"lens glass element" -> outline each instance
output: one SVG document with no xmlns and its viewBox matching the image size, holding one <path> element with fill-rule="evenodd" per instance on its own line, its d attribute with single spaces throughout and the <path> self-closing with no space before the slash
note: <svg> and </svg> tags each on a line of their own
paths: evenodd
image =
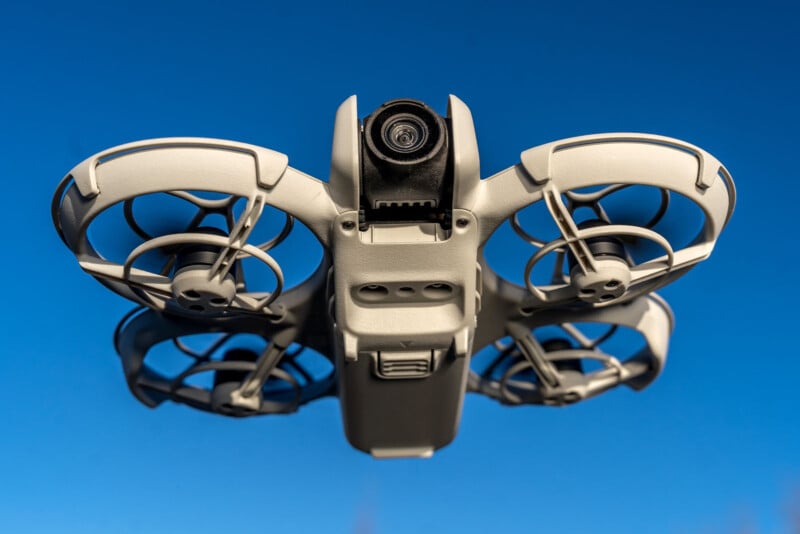
<svg viewBox="0 0 800 534">
<path fill-rule="evenodd" d="M 416 151 L 424 145 L 428 137 L 428 130 L 424 122 L 415 116 L 408 114 L 401 114 L 394 117 L 385 123 L 382 129 L 382 136 L 384 141 L 389 149 L 401 153 L 410 153 Z"/>
<path fill-rule="evenodd" d="M 447 134 L 445 121 L 422 103 L 417 101 L 400 99 L 386 103 L 364 120 L 363 138 L 370 154 L 380 160 L 395 165 L 409 165 L 421 163 L 440 155 L 445 144 Z"/>
</svg>

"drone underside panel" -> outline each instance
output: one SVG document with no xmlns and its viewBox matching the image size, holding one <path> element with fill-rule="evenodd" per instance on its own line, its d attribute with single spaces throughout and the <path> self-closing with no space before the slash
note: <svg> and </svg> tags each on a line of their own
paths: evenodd
<svg viewBox="0 0 800 534">
<path fill-rule="evenodd" d="M 85 160 L 67 175 L 53 198 L 53 220 L 60 235 L 86 272 L 139 307 L 121 322 L 114 340 L 132 394 L 150 407 L 168 400 L 232 417 L 293 412 L 306 403 L 325 396 L 339 396 L 348 440 L 357 448 L 379 457 L 427 456 L 455 437 L 466 391 L 483 394 L 505 404 L 567 405 L 623 385 L 639 390 L 654 381 L 664 366 L 673 319 L 668 305 L 652 292 L 682 275 L 710 253 L 733 208 L 736 193 L 727 170 L 709 154 L 680 140 L 641 134 L 606 134 L 569 139 L 523 151 L 520 163 L 485 180 L 479 180 L 477 147 L 469 109 L 453 96 L 446 120 L 415 101 L 391 101 L 359 124 L 353 96 L 337 114 L 330 184 L 291 169 L 285 156 L 261 147 L 221 140 L 189 138 L 151 140 L 116 147 Z M 405 173 L 416 181 L 413 192 L 402 187 Z"/>
</svg>

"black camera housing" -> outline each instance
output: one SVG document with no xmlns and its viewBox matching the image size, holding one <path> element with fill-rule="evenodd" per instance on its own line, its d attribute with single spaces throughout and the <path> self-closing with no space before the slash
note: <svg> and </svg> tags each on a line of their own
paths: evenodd
<svg viewBox="0 0 800 534">
<path fill-rule="evenodd" d="M 364 119 L 361 135 L 361 147 L 360 220 L 362 229 L 375 222 L 438 222 L 448 230 L 451 222 L 453 182 L 451 150 L 451 127 L 448 119 L 437 114 L 422 102 L 409 99 L 397 99 L 385 103 Z"/>
</svg>

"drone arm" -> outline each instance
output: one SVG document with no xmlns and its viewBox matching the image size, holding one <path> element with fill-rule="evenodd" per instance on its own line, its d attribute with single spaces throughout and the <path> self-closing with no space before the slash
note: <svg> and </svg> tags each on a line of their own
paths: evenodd
<svg viewBox="0 0 800 534">
<path fill-rule="evenodd" d="M 310 229 L 323 246 L 328 248 L 330 240 L 331 223 L 338 216 L 338 209 L 332 198 L 333 190 L 332 186 L 300 171 L 292 167 L 288 167 L 281 181 L 273 188 L 268 191 L 265 198 L 265 202 L 295 217 Z"/>
<path fill-rule="evenodd" d="M 543 198 L 543 188 L 532 181 L 522 165 L 517 164 L 481 181 L 478 187 L 478 198 L 473 210 L 480 223 L 480 242 L 484 243 L 503 222 L 519 210 Z"/>
</svg>

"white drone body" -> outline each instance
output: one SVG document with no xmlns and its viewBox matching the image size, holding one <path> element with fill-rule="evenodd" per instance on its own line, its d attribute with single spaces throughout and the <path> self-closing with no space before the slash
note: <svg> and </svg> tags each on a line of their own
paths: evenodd
<svg viewBox="0 0 800 534">
<path fill-rule="evenodd" d="M 653 291 L 678 278 L 710 254 L 733 209 L 736 193 L 729 173 L 713 156 L 694 146 L 668 137 L 629 133 L 590 135 L 549 143 L 522 152 L 520 163 L 483 180 L 479 175 L 478 148 L 471 113 L 463 102 L 451 95 L 446 118 L 416 100 L 388 101 L 361 123 L 353 96 L 336 113 L 330 179 L 325 183 L 288 166 L 287 156 L 262 147 L 217 139 L 171 138 L 135 142 L 106 150 L 80 163 L 62 181 L 53 200 L 53 219 L 60 236 L 86 271 L 110 289 L 140 305 L 119 324 L 114 340 L 130 389 L 139 400 L 152 408 L 167 400 L 230 416 L 290 413 L 309 401 L 328 396 L 339 397 L 346 436 L 353 446 L 376 457 L 428 456 L 455 438 L 465 393 L 481 393 L 506 404 L 567 405 L 623 384 L 637 390 L 654 381 L 664 366 L 672 322 L 671 309 Z M 305 282 L 285 290 L 280 264 L 269 254 L 292 232 L 294 220 L 306 225 L 324 249 L 322 262 Z M 512 227 L 530 257 L 522 272 L 524 286 L 504 279 L 491 268 L 484 254 L 486 244 L 504 222 Z M 138 221 L 133 200 L 162 194 L 192 207 L 184 227 L 157 235 Z M 104 212 L 119 209 L 138 242 L 118 258 L 111 258 L 92 241 L 92 223 L 105 224 Z M 680 247 L 658 230 L 670 206 L 670 194 L 698 207 L 703 219 L 695 235 Z M 639 222 L 616 217 L 606 206 L 614 195 L 634 187 L 652 188 L 659 198 L 654 214 Z M 171 375 L 148 364 L 152 347 L 170 344 L 191 362 Z M 285 212 L 285 222 L 274 238 L 262 243 L 252 242 L 253 231 L 267 207 Z M 557 233 L 545 239 L 538 228 L 525 229 L 522 214 L 530 205 L 542 206 Z M 252 287 L 244 264 L 254 264 L 272 271 L 272 287 Z M 636 346 L 605 350 L 607 343 L 623 329 L 636 334 Z M 659 251 L 642 260 L 630 251 L 644 241 Z M 217 334 L 200 350 L 187 340 L 199 334 Z M 554 267 L 543 284 L 534 274 L 546 261 Z M 304 351 L 315 354 L 326 366 L 304 364 Z M 473 361 L 478 353 L 491 355 L 488 366 Z M 204 374 L 211 379 L 203 385 L 192 379 Z"/>
</svg>

